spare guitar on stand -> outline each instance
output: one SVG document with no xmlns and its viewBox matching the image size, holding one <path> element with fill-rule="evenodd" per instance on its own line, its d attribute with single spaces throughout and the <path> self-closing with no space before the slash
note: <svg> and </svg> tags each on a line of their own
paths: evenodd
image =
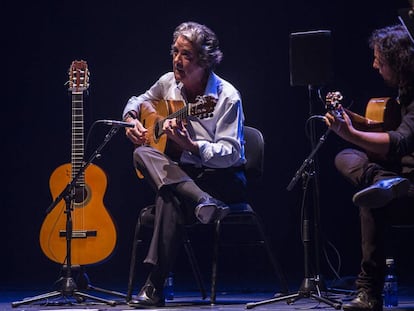
<svg viewBox="0 0 414 311">
<path fill-rule="evenodd" d="M 60 297 L 68 298 L 72 297 L 78 302 L 83 302 L 86 298 L 116 306 L 116 301 L 98 297 L 79 291 L 72 272 L 76 268 L 81 275 L 84 282 L 83 289 L 90 289 L 125 298 L 125 294 L 95 287 L 89 284 L 86 274 L 82 271 L 82 266 L 98 263 L 108 258 L 113 251 L 116 243 L 116 229 L 111 217 L 103 204 L 103 196 L 106 188 L 107 180 L 104 170 L 91 163 L 111 137 L 117 132 L 118 127 L 112 127 L 111 131 L 106 135 L 105 140 L 98 148 L 87 162 L 84 161 L 84 139 L 83 94 L 89 86 L 89 71 L 85 61 L 73 61 L 69 70 L 69 90 L 72 96 L 72 164 L 63 164 L 54 171 L 50 178 L 50 187 L 52 195 L 55 199 L 46 211 L 47 215 L 41 228 L 39 238 L 42 251 L 49 259 L 63 265 L 64 276 L 59 279 L 62 289 L 12 303 L 13 307 L 37 301 Z M 65 302 L 71 302 L 67 298 Z"/>
</svg>

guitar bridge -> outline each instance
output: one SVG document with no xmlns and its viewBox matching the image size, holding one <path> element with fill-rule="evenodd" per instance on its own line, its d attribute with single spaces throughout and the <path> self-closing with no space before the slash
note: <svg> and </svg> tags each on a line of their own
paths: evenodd
<svg viewBox="0 0 414 311">
<path fill-rule="evenodd" d="M 90 237 L 96 237 L 97 235 L 97 231 L 95 230 L 73 230 L 72 233 L 72 238 L 74 239 L 78 239 Z M 60 230 L 59 233 L 59 237 L 66 237 L 66 230 Z"/>
</svg>

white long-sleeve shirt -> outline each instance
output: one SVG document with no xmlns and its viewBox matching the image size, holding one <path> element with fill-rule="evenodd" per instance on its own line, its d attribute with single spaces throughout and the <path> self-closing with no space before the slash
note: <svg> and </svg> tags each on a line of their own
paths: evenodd
<svg viewBox="0 0 414 311">
<path fill-rule="evenodd" d="M 211 73 L 208 80 L 204 95 L 211 96 L 217 99 L 212 117 L 204 118 L 199 118 L 196 116 L 187 116 L 187 129 L 191 137 L 199 146 L 200 155 L 195 155 L 188 151 L 184 151 L 181 156 L 180 162 L 184 164 L 192 164 L 198 167 L 203 166 L 213 168 L 219 168 L 236 167 L 245 163 L 243 139 L 243 133 L 244 115 L 240 93 L 232 84 L 216 75 L 215 73 Z M 144 93 L 138 96 L 132 96 L 128 101 L 123 111 L 123 118 L 130 111 L 140 112 L 140 107 L 143 102 L 149 102 L 161 100 L 181 100 L 185 103 L 187 103 L 181 84 L 176 82 L 173 72 L 168 72 L 162 76 Z"/>
</svg>

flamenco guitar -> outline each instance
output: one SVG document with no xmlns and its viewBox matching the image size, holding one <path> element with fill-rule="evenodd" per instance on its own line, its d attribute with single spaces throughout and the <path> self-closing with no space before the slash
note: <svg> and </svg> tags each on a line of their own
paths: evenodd
<svg viewBox="0 0 414 311">
<path fill-rule="evenodd" d="M 76 181 L 73 198 L 71 202 L 72 225 L 71 254 L 71 260 L 73 265 L 84 265 L 93 264 L 104 260 L 113 252 L 116 242 L 116 229 L 111 217 L 103 204 L 103 198 L 107 184 L 106 172 L 94 164 L 90 164 Z M 83 94 L 89 86 L 89 72 L 85 61 L 73 61 L 69 70 L 69 87 L 72 97 L 72 154 L 71 163 L 60 165 L 52 174 L 49 181 L 50 189 L 53 198 L 57 197 L 62 191 L 73 179 L 82 166 L 84 158 Z M 66 203 L 62 199 L 50 212 L 46 217 L 41 227 L 40 234 L 40 246 L 45 255 L 51 260 L 62 264 L 67 260 L 66 233 Z"/>
<path fill-rule="evenodd" d="M 385 97 L 381 98 L 371 98 L 366 106 L 365 117 L 359 115 L 348 110 L 346 110 L 352 121 L 355 128 L 365 131 L 381 131 L 394 130 L 398 127 L 401 122 L 401 112 L 400 107 L 397 101 L 389 97 Z"/>
<path fill-rule="evenodd" d="M 378 132 L 391 130 L 395 130 L 401 123 L 401 112 L 399 104 L 396 100 L 389 97 L 382 97 L 380 98 L 371 98 L 366 107 L 365 116 L 355 113 L 346 108 L 343 108 L 349 116 L 355 128 L 362 131 L 378 131 Z M 331 111 L 337 111 L 339 105 L 343 97 L 340 92 L 329 92 L 326 97 L 326 108 Z"/>
<path fill-rule="evenodd" d="M 204 118 L 211 117 L 216 105 L 216 98 L 209 96 L 199 96 L 195 103 L 188 103 L 186 106 L 183 101 L 177 100 L 163 100 L 151 102 L 144 102 L 141 106 L 139 120 L 148 130 L 145 144 L 153 147 L 163 153 L 167 154 L 174 159 L 178 159 L 182 151 L 180 149 L 173 141 L 168 140 L 162 129 L 163 124 L 166 119 L 178 118 L 177 120 L 185 122 L 189 116 L 196 116 L 200 118 Z M 136 170 L 138 177 L 143 179 L 143 176 L 139 170 Z"/>
<path fill-rule="evenodd" d="M 343 108 L 350 118 L 354 127 L 359 130 L 364 131 L 385 132 L 383 131 L 394 130 L 401 124 L 401 110 L 399 104 L 395 99 L 388 97 L 383 97 L 379 98 L 371 98 L 366 107 L 365 116 L 362 116 L 349 110 L 350 109 Z M 329 92 L 326 97 L 326 105 L 329 110 L 336 110 L 339 103 L 342 98 L 341 92 Z M 380 161 L 385 160 L 382 156 L 370 152 L 366 152 L 371 159 Z"/>
</svg>

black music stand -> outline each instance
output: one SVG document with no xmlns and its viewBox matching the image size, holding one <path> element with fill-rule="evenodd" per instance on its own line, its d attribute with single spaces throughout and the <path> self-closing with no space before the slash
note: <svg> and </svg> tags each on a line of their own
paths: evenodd
<svg viewBox="0 0 414 311">
<path fill-rule="evenodd" d="M 342 305 L 341 302 L 322 296 L 321 292 L 324 287 L 323 281 L 317 271 L 316 275 L 312 275 L 310 267 L 311 236 L 310 232 L 311 222 L 308 210 L 305 205 L 302 226 L 302 238 L 304 250 L 304 278 L 300 287 L 297 293 L 282 295 L 266 300 L 246 304 L 246 308 L 249 309 L 262 305 L 280 301 L 286 301 L 290 304 L 302 298 L 311 298 L 327 304 L 336 309 L 340 309 Z M 314 157 L 317 152 L 326 139 L 330 131 L 329 127 L 324 134 L 319 139 L 318 143 L 309 155 L 304 161 L 293 177 L 287 188 L 288 191 L 292 190 L 300 178 L 302 178 L 303 183 L 303 196 L 305 196 L 308 184 L 310 179 L 315 177 Z"/>
<path fill-rule="evenodd" d="M 325 291 L 326 287 L 319 270 L 319 194 L 315 155 L 325 140 L 330 131 L 329 127 L 320 138 L 317 145 L 314 125 L 312 121 L 310 128 L 310 135 L 312 151 L 305 160 L 292 179 L 287 188 L 288 192 L 292 189 L 301 177 L 303 181 L 303 198 L 305 198 L 309 182 L 312 178 L 313 184 L 314 213 L 313 224 L 310 218 L 308 207 L 304 204 L 302 227 L 302 238 L 304 249 L 304 278 L 300 287 L 297 293 L 277 296 L 271 299 L 246 304 L 246 308 L 250 309 L 257 306 L 280 301 L 285 301 L 291 303 L 302 298 L 312 298 L 320 302 L 323 302 L 336 309 L 340 309 L 342 305 L 341 303 L 322 296 L 320 292 Z M 332 78 L 333 74 L 331 60 L 332 60 L 331 45 L 331 30 L 315 30 L 317 31 L 296 32 L 290 34 L 290 82 L 291 86 L 307 86 L 308 90 L 308 96 L 309 112 L 310 118 L 314 117 L 313 108 L 312 92 L 315 86 L 319 86 L 327 84 Z M 315 260 L 315 270 L 313 276 L 310 268 L 311 238 L 311 234 L 310 229 L 312 223 L 315 237 L 313 244 L 316 253 Z"/>
<path fill-rule="evenodd" d="M 76 302 L 80 303 L 85 301 L 85 299 L 89 299 L 114 306 L 118 303 L 114 300 L 110 300 L 95 296 L 79 291 L 76 283 L 72 275 L 71 251 L 72 229 L 72 220 L 71 216 L 72 208 L 72 202 L 74 198 L 76 182 L 90 164 L 100 153 L 102 149 L 112 137 L 118 131 L 119 127 L 113 126 L 109 132 L 105 137 L 103 142 L 96 150 L 87 162 L 85 162 L 70 182 L 46 210 L 46 214 L 50 213 L 63 198 L 66 206 L 64 213 L 66 214 L 66 266 L 64 264 L 65 276 L 60 279 L 61 286 L 60 290 L 57 290 L 35 296 L 11 303 L 12 307 L 17 307 L 21 305 L 48 299 L 60 297 L 66 298 L 74 298 Z M 125 298 L 127 295 L 114 291 L 112 291 L 92 286 L 88 284 L 86 288 Z M 69 299 L 64 302 L 70 303 Z"/>
</svg>

